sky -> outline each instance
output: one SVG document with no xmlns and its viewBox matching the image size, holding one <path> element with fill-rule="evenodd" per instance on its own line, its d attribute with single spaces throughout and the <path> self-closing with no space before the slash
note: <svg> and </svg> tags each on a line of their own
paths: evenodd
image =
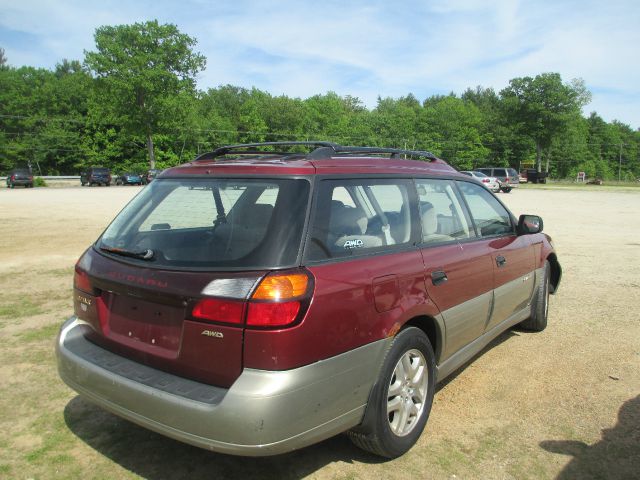
<svg viewBox="0 0 640 480">
<path fill-rule="evenodd" d="M 395 98 L 411 93 L 421 100 L 435 94 L 461 93 L 476 86 L 491 87 L 498 91 L 507 86 L 510 79 L 558 71 L 565 82 L 581 77 L 592 94 L 592 102 L 583 109 L 586 116 L 594 110 L 607 121 L 617 120 L 640 129 L 640 0 L 425 0 L 421 1 L 373 0 L 233 0 L 137 0 L 0 0 L 0 42 L 10 65 L 52 68 L 63 59 L 80 60 L 95 47 L 93 35 L 98 26 L 128 24 L 156 19 L 162 23 L 172 23 L 199 42 L 195 48 L 207 58 L 207 69 L 198 75 L 198 88 L 205 89 L 227 84 L 264 90 L 272 94 L 305 98 L 330 91 L 360 98 L 369 109 L 375 107 L 378 96 Z"/>
</svg>

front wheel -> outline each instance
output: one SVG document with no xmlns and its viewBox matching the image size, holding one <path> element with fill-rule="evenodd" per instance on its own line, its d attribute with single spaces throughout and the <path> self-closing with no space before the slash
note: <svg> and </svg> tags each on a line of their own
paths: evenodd
<svg viewBox="0 0 640 480">
<path fill-rule="evenodd" d="M 395 458 L 405 453 L 416 443 L 426 424 L 432 405 L 435 388 L 435 357 L 431 344 L 423 331 L 413 326 L 403 330 L 395 337 L 382 367 L 378 381 L 372 392 L 362 424 L 348 433 L 354 444 L 363 449 L 387 458 Z"/>
<path fill-rule="evenodd" d="M 545 261 L 541 281 L 537 289 L 531 308 L 531 316 L 526 320 L 520 323 L 520 327 L 526 330 L 538 332 L 543 331 L 547 325 L 549 301 L 550 289 L 550 265 L 548 261 Z"/>
</svg>

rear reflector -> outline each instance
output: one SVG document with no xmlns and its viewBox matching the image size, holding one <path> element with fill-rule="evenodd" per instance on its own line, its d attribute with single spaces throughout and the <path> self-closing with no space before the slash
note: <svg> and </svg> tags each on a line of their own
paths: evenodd
<svg viewBox="0 0 640 480">
<path fill-rule="evenodd" d="M 247 326 L 269 327 L 284 326 L 294 322 L 300 309 L 300 302 L 296 301 L 291 302 L 277 303 L 250 303 L 247 318 Z"/>
<path fill-rule="evenodd" d="M 210 298 L 206 298 L 199 301 L 193 309 L 192 316 L 196 318 L 224 323 L 243 324 L 244 303 L 242 302 Z"/>
</svg>

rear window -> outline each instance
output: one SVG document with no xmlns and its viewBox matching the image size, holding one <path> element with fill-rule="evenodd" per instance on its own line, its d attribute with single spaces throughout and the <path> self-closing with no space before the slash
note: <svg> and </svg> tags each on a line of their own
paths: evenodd
<svg viewBox="0 0 640 480">
<path fill-rule="evenodd" d="M 107 168 L 92 168 L 91 171 L 92 173 L 97 174 L 107 174 L 109 173 L 109 169 Z"/>
<path fill-rule="evenodd" d="M 150 266 L 181 268 L 260 269 L 292 266 L 296 263 L 301 241 L 309 194 L 309 181 L 302 179 L 160 179 L 151 183 L 118 215 L 97 243 L 98 247 L 123 249 L 130 252 L 153 251 L 153 257 L 147 261 L 122 256 L 123 260 Z"/>
<path fill-rule="evenodd" d="M 493 170 L 493 175 L 497 177 L 506 177 L 507 175 L 506 169 L 502 168 L 497 168 Z"/>
</svg>

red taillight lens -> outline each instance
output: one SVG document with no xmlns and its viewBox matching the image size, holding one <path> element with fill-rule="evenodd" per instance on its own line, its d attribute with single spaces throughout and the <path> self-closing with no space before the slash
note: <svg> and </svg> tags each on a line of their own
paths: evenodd
<svg viewBox="0 0 640 480">
<path fill-rule="evenodd" d="M 481 180 L 483 181 L 481 182 L 486 183 L 490 183 L 490 180 L 487 178 L 485 178 Z"/>
<path fill-rule="evenodd" d="M 283 326 L 290 324 L 295 320 L 300 310 L 300 302 L 296 301 L 291 302 L 277 303 L 250 303 L 247 318 L 247 325 L 252 326 L 268 327 Z"/>
<path fill-rule="evenodd" d="M 243 324 L 244 303 L 242 302 L 210 298 L 206 298 L 199 301 L 193 309 L 192 316 L 196 318 L 224 323 Z"/>
<path fill-rule="evenodd" d="M 75 268 L 74 281 L 74 288 L 81 290 L 87 293 L 93 293 L 93 288 L 90 281 L 88 274 L 76 266 Z"/>
</svg>

